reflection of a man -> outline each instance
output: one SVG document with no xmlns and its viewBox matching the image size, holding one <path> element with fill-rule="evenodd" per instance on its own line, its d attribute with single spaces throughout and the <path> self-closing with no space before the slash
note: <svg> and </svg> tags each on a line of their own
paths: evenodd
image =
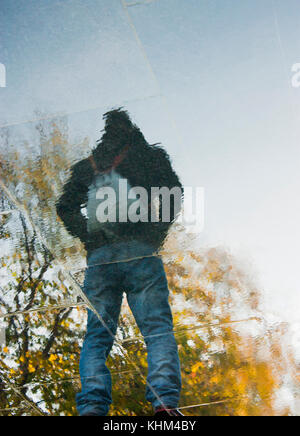
<svg viewBox="0 0 300 436">
<path fill-rule="evenodd" d="M 178 187 L 182 193 L 181 183 L 173 170 L 167 153 L 159 145 L 149 145 L 141 132 L 131 121 L 127 113 L 122 110 L 115 110 L 105 114 L 105 132 L 90 157 L 79 162 L 73 167 L 71 176 L 57 205 L 57 211 L 69 232 L 73 235 L 80 238 L 88 252 L 88 266 L 85 278 L 84 291 L 104 321 L 103 325 L 93 312 L 89 311 L 87 331 L 80 359 L 80 371 L 83 390 L 77 396 L 77 407 L 81 415 L 107 415 L 111 401 L 111 376 L 105 363 L 113 344 L 112 331 L 115 336 L 121 307 L 123 292 L 127 292 L 127 300 L 147 345 L 148 357 L 148 383 L 146 397 L 152 404 L 157 414 L 181 415 L 177 409 L 181 386 L 180 366 L 176 342 L 173 333 L 173 319 L 168 301 L 169 291 L 162 261 L 155 254 L 163 243 L 167 235 L 170 226 L 179 210 L 174 197 L 170 204 L 169 220 L 159 218 L 151 221 L 152 200 L 148 202 L 145 211 L 145 202 L 141 201 L 139 207 L 135 207 L 135 214 L 141 219 L 127 219 L 126 215 L 130 208 L 134 208 L 133 201 L 128 192 L 133 187 L 139 187 L 139 193 L 146 192 L 151 199 L 151 188 L 155 187 L 172 189 Z M 127 198 L 126 206 L 120 204 L 120 198 Z M 103 194 L 112 192 L 106 189 L 113 190 L 111 200 Z M 121 194 L 122 184 L 127 191 Z M 104 201 L 109 202 L 103 207 Z"/>
</svg>

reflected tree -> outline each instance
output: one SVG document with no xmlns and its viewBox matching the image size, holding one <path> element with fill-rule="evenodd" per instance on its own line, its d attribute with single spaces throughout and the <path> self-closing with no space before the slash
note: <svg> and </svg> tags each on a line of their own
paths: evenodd
<svg viewBox="0 0 300 436">
<path fill-rule="evenodd" d="M 54 257 L 66 262 L 82 262 L 83 248 L 80 242 L 71 238 L 63 228 L 55 212 L 55 202 L 68 175 L 68 170 L 76 159 L 76 149 L 81 158 L 88 145 L 87 140 L 76 146 L 69 146 L 66 119 L 59 119 L 54 122 L 42 123 L 32 126 L 37 135 L 34 145 L 24 143 L 15 147 L 8 131 L 2 131 L 2 145 L 0 149 L 1 179 L 17 201 L 24 205 L 27 217 L 18 210 L 8 211 L 14 207 L 2 194 L 1 209 L 8 212 L 0 215 L 0 244 L 1 248 L 0 281 L 0 302 L 2 314 L 22 311 L 27 313 L 12 316 L 6 319 L 6 346 L 2 347 L 0 357 L 0 410 L 2 415 L 35 415 L 37 411 L 33 405 L 44 414 L 59 415 L 76 415 L 75 394 L 80 388 L 78 376 L 80 348 L 85 330 L 86 312 L 81 307 L 36 311 L 41 307 L 57 305 L 69 299 L 74 292 L 61 276 Z M 162 252 L 168 277 L 176 331 L 182 366 L 183 389 L 180 406 L 205 405 L 186 409 L 186 415 L 230 416 L 287 415 L 293 413 L 292 404 L 278 402 L 281 389 L 285 387 L 287 373 L 291 375 L 289 388 L 291 392 L 299 387 L 294 359 L 286 340 L 284 325 L 269 326 L 260 310 L 260 293 L 250 280 L 246 270 L 223 249 L 202 249 L 180 228 L 175 226 Z M 151 415 L 152 407 L 144 401 L 145 382 L 136 369 L 136 364 L 145 376 L 147 371 L 146 349 L 128 308 L 124 303 L 117 338 L 123 342 L 123 352 L 114 346 L 109 362 L 114 381 L 113 404 L 110 415 Z M 9 380 L 19 390 L 20 396 L 8 386 L 5 380 Z"/>
</svg>

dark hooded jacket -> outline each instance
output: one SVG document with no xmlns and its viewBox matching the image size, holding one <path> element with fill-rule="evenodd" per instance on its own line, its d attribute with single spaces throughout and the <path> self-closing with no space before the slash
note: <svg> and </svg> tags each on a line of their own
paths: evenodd
<svg viewBox="0 0 300 436">
<path fill-rule="evenodd" d="M 157 249 L 161 246 L 175 217 L 174 208 L 174 201 L 171 201 L 171 211 L 170 222 L 156 222 L 118 223 L 117 230 L 114 237 L 108 238 L 103 231 L 90 235 L 87 230 L 87 219 L 80 210 L 86 207 L 88 198 L 88 190 L 95 176 L 95 170 L 102 172 L 107 171 L 117 161 L 119 156 L 123 154 L 116 169 L 122 178 L 126 178 L 132 186 L 140 186 L 146 189 L 150 199 L 151 193 L 151 187 L 167 187 L 171 189 L 179 186 L 183 193 L 183 189 L 178 177 L 172 168 L 169 156 L 163 148 L 157 145 L 149 145 L 141 132 L 131 121 L 126 111 L 119 109 L 103 115 L 106 122 L 104 134 L 89 158 L 80 161 L 71 168 L 71 175 L 64 187 L 62 195 L 56 204 L 57 212 L 70 234 L 81 239 L 87 249 L 88 253 L 104 245 L 108 245 L 117 241 L 139 240 L 148 243 Z"/>
</svg>

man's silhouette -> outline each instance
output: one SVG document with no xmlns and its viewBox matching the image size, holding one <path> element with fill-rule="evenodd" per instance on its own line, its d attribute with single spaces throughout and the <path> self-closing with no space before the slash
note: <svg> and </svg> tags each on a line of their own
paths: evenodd
<svg viewBox="0 0 300 436">
<path fill-rule="evenodd" d="M 115 335 L 124 291 L 127 295 L 127 300 L 147 345 L 148 359 L 148 383 L 152 388 L 147 387 L 146 397 L 152 404 L 157 413 L 162 414 L 181 415 L 177 410 L 181 386 L 180 366 L 176 341 L 173 334 L 173 320 L 168 300 L 169 292 L 166 277 L 161 259 L 155 254 L 163 243 L 178 210 L 175 200 L 171 201 L 170 219 L 163 223 L 160 212 L 158 222 L 151 222 L 151 219 L 135 222 L 106 222 L 100 220 L 97 211 L 104 198 L 99 195 L 99 190 L 119 186 L 118 182 L 126 180 L 129 187 L 143 187 L 151 199 L 151 187 L 179 188 L 182 194 L 182 186 L 172 167 L 167 153 L 159 145 L 149 145 L 140 130 L 131 121 L 126 111 L 119 109 L 105 113 L 105 132 L 90 157 L 79 162 L 72 167 L 71 175 L 57 204 L 57 211 L 69 232 L 73 235 L 80 238 L 87 250 L 87 267 L 84 285 L 84 291 L 104 321 L 105 325 L 101 323 L 95 314 L 89 311 L 87 331 L 80 359 L 80 372 L 83 390 L 77 396 L 77 407 L 80 415 L 107 415 L 111 401 L 111 376 L 105 363 L 113 344 L 113 338 L 107 329 Z M 153 204 L 150 200 L 147 206 L 150 218 Z M 115 200 L 119 207 L 120 193 L 116 193 Z"/>
</svg>

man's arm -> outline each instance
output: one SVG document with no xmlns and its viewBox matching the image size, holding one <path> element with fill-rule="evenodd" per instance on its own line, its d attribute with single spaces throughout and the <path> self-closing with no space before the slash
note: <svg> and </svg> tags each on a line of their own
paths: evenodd
<svg viewBox="0 0 300 436">
<path fill-rule="evenodd" d="M 87 193 L 88 189 L 87 180 L 87 174 L 91 171 L 86 162 L 87 161 L 81 161 L 73 166 L 71 170 L 71 176 L 67 183 L 65 184 L 62 195 L 56 204 L 57 213 L 64 223 L 65 227 L 72 236 L 79 237 L 83 243 L 87 240 L 87 227 L 86 218 L 82 215 L 81 210 L 82 206 L 87 203 Z"/>
<path fill-rule="evenodd" d="M 158 188 L 166 187 L 171 190 L 173 188 L 179 188 L 181 192 L 181 201 L 179 205 L 177 203 L 175 206 L 174 195 L 171 196 L 170 207 L 170 222 L 162 222 L 162 209 L 161 198 L 160 201 L 160 222 L 156 224 L 158 224 L 160 230 L 163 234 L 164 238 L 167 234 L 169 229 L 173 222 L 176 218 L 180 210 L 182 204 L 182 200 L 184 192 L 183 187 L 176 173 L 172 167 L 169 155 L 164 149 L 158 147 L 154 153 L 153 167 L 151 179 L 151 186 L 154 187 L 160 187 Z"/>
</svg>

